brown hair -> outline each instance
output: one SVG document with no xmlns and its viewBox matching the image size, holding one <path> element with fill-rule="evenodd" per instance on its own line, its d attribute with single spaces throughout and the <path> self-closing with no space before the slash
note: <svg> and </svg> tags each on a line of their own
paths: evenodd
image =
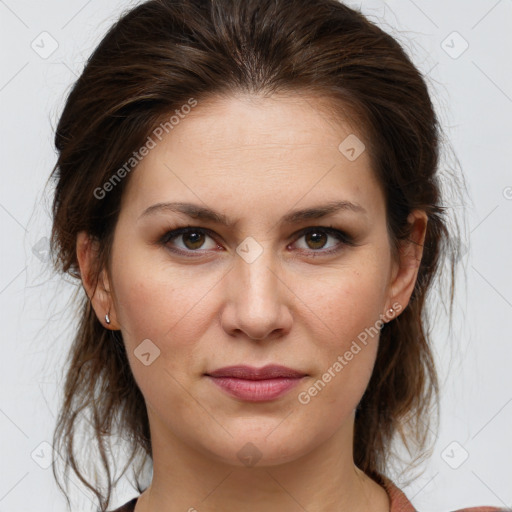
<svg viewBox="0 0 512 512">
<path fill-rule="evenodd" d="M 88 61 L 68 97 L 54 137 L 59 157 L 52 174 L 56 184 L 53 208 L 52 249 L 58 269 L 80 279 L 75 248 L 77 234 L 84 230 L 100 243 L 97 271 L 109 264 L 109 251 L 127 177 L 119 181 L 102 199 L 96 193 L 147 139 L 157 125 L 193 97 L 199 102 L 215 95 L 291 93 L 304 93 L 331 100 L 335 115 L 350 115 L 358 122 L 386 199 L 389 235 L 395 249 L 409 235 L 407 217 L 412 209 L 422 209 L 429 215 L 423 257 L 410 303 L 401 314 L 382 328 L 376 364 L 370 382 L 355 415 L 354 463 L 371 477 L 386 471 L 392 439 L 398 434 L 407 446 L 413 441 L 420 451 L 424 449 L 434 404 L 438 406 L 438 380 L 429 341 L 429 325 L 425 310 L 427 293 L 441 268 L 440 256 L 451 254 L 451 299 L 453 303 L 455 251 L 457 240 L 452 239 L 444 216 L 437 173 L 441 132 L 425 81 L 397 41 L 361 14 L 334 0 L 150 0 L 125 13 L 110 29 Z M 108 457 L 110 439 L 116 432 L 132 449 L 119 479 L 138 454 L 151 459 L 151 441 L 144 399 L 133 378 L 120 333 L 104 329 L 86 296 L 82 293 L 78 331 L 70 348 L 63 400 L 54 435 L 54 449 L 64 457 L 66 474 L 70 467 L 99 500 L 102 512 L 108 507 L 114 484 Z M 75 453 L 75 434 L 81 414 L 89 414 L 91 441 L 95 442 L 108 480 L 105 491 L 86 478 Z M 143 492 L 138 479 L 140 469 L 135 472 L 138 491 Z"/>
</svg>

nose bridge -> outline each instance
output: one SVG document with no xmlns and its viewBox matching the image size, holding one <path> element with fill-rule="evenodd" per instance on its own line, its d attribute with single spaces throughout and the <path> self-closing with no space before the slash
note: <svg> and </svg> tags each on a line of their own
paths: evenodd
<svg viewBox="0 0 512 512">
<path fill-rule="evenodd" d="M 240 282 L 243 295 L 250 299 L 254 309 L 263 307 L 266 304 L 273 307 L 278 298 L 279 280 L 277 276 L 277 257 L 269 243 L 259 242 L 252 237 L 247 237 L 237 248 L 237 253 L 239 257 L 236 263 L 236 275 Z"/>
<path fill-rule="evenodd" d="M 262 339 L 275 330 L 285 330 L 289 329 L 291 316 L 287 311 L 286 306 L 283 302 L 282 284 L 279 277 L 280 264 L 269 243 L 259 242 L 249 236 L 236 249 L 238 256 L 231 277 L 230 284 L 233 288 L 230 294 L 232 302 L 230 309 L 230 328 L 240 330 L 253 339 Z"/>
</svg>

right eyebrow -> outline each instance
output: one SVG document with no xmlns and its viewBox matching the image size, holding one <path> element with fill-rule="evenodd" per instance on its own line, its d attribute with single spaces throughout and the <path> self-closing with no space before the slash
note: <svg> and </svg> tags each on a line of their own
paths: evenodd
<svg viewBox="0 0 512 512">
<path fill-rule="evenodd" d="M 230 220 L 226 215 L 201 205 L 184 202 L 167 202 L 165 203 L 158 203 L 146 208 L 139 218 L 161 212 L 171 212 L 182 213 L 192 218 L 202 220 L 209 221 L 229 227 L 236 223 Z M 283 224 L 292 224 L 301 222 L 305 220 L 318 219 L 331 215 L 339 211 L 351 211 L 367 215 L 367 211 L 359 204 L 344 200 L 336 200 L 327 203 L 293 211 L 283 216 L 282 221 Z"/>
</svg>

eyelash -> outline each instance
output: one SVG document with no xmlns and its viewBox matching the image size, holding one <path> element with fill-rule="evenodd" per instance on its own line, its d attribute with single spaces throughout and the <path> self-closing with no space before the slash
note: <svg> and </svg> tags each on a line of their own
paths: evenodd
<svg viewBox="0 0 512 512">
<path fill-rule="evenodd" d="M 340 251 L 343 246 L 355 246 L 357 245 L 352 237 L 346 233 L 331 226 L 313 226 L 301 230 L 297 235 L 297 240 L 306 235 L 312 232 L 324 232 L 338 239 L 341 242 L 333 248 L 325 250 L 316 250 L 305 251 L 310 253 L 313 258 L 332 255 Z M 197 257 L 188 254 L 202 251 L 200 250 L 190 250 L 184 251 L 180 249 L 171 248 L 168 246 L 169 242 L 182 235 L 194 232 L 205 234 L 214 239 L 213 233 L 208 229 L 193 226 L 188 226 L 168 231 L 158 240 L 158 243 L 164 246 L 173 252 L 188 257 Z"/>
</svg>

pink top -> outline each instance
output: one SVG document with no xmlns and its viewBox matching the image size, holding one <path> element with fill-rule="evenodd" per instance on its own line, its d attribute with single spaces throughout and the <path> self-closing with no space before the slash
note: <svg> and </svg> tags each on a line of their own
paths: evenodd
<svg viewBox="0 0 512 512">
<path fill-rule="evenodd" d="M 390 503 L 390 512 L 418 512 L 413 506 L 404 493 L 389 479 L 383 475 L 379 475 L 376 480 L 386 491 L 389 497 Z M 479 506 L 460 509 L 454 512 L 510 512 L 512 509 L 506 509 L 487 506 Z M 134 512 L 135 507 L 138 497 L 135 497 L 121 507 L 111 512 Z"/>
</svg>

